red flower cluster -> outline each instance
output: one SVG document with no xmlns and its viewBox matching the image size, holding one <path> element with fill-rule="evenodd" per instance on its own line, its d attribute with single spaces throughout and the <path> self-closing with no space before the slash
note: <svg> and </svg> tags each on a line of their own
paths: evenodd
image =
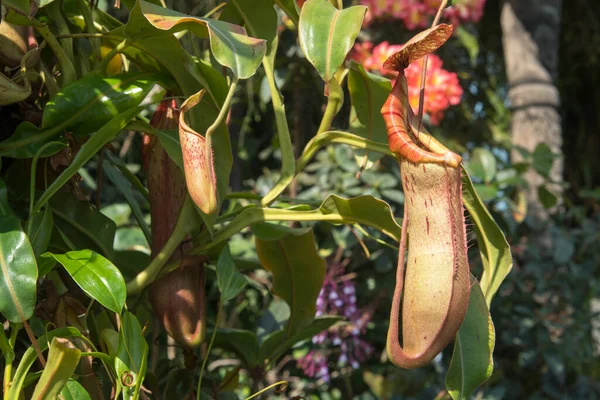
<svg viewBox="0 0 600 400">
<path fill-rule="evenodd" d="M 361 0 L 361 4 L 367 6 L 369 9 L 365 18 L 365 25 L 374 20 L 397 19 L 402 20 L 405 26 L 409 30 L 413 30 L 428 27 L 442 0 Z M 454 4 L 444 10 L 444 17 L 448 19 L 453 25 L 457 26 L 462 23 L 469 22 L 476 22 L 480 20 L 484 10 L 485 0 L 456 0 Z"/>
<path fill-rule="evenodd" d="M 425 95 L 423 109 L 425 113 L 429 115 L 432 124 L 437 125 L 443 118 L 445 110 L 452 105 L 459 104 L 463 91 L 456 74 L 442 68 L 443 64 L 442 60 L 436 55 L 429 55 L 425 87 Z M 376 46 L 369 42 L 356 43 L 351 53 L 350 57 L 362 65 L 366 70 L 377 71 L 381 74 L 392 78 L 397 74 L 393 71 L 383 70 L 382 65 L 387 58 L 401 49 L 403 45 L 391 45 L 387 42 L 383 42 Z M 414 111 L 418 109 L 422 70 L 422 62 L 414 62 L 405 69 L 409 92 L 409 102 Z"/>
</svg>

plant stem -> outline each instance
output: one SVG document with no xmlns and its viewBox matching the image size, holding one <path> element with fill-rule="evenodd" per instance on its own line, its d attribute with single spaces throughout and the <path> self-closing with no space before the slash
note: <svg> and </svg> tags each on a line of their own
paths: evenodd
<svg viewBox="0 0 600 400">
<path fill-rule="evenodd" d="M 429 55 L 426 55 L 423 60 L 422 69 L 420 90 L 419 97 L 418 120 L 420 125 L 422 123 L 422 119 L 424 108 L 425 82 L 426 84 L 426 73 Z M 431 28 L 434 28 L 439 22 L 443 10 L 447 4 L 447 0 L 443 0 L 440 4 L 437 11 L 436 15 L 432 23 Z"/>
<path fill-rule="evenodd" d="M 48 44 L 53 51 L 59 62 L 61 67 L 62 77 L 62 84 L 63 86 L 77 79 L 77 75 L 72 61 L 69 57 L 56 38 L 51 32 L 46 25 L 35 25 L 36 29 Z"/>
<path fill-rule="evenodd" d="M 12 377 L 12 371 L 13 363 L 15 355 L 13 349 L 14 344 L 11 336 L 11 340 L 9 341 L 6 336 L 3 328 L 0 333 L 0 349 L 5 360 L 4 374 L 3 383 L 3 387 L 4 399 L 8 400 L 8 392 Z"/>
<path fill-rule="evenodd" d="M 26 230 L 28 237 L 30 237 L 31 231 L 31 218 L 34 212 L 35 188 L 36 177 L 37 169 L 37 164 L 38 160 L 46 149 L 54 145 L 65 146 L 63 142 L 53 141 L 42 146 L 36 153 L 32 161 L 31 167 L 30 180 L 30 199 L 28 221 Z"/>
<path fill-rule="evenodd" d="M 215 339 L 222 311 L 222 306 L 223 302 L 220 300 L 215 323 L 215 325 L 204 359 L 201 366 L 198 384 L 197 389 L 196 400 L 200 400 L 201 394 L 201 385 L 205 368 Z"/>
<path fill-rule="evenodd" d="M 288 381 L 283 380 L 272 384 L 246 398 L 245 400 L 249 400 L 269 390 L 278 386 L 280 387 L 276 388 L 276 393 L 280 393 L 286 390 L 288 386 Z"/>
<path fill-rule="evenodd" d="M 56 36 L 57 39 L 68 38 L 103 38 L 108 37 L 106 34 L 102 33 L 69 33 L 71 34 L 57 35 Z"/>
<path fill-rule="evenodd" d="M 192 229 L 196 228 L 196 213 L 192 202 L 189 196 L 186 196 L 175 227 L 171 235 L 157 256 L 153 258 L 149 265 L 134 278 L 126 284 L 127 294 L 132 295 L 138 293 L 155 280 L 163 267 L 167 262 L 173 253 L 179 246 Z"/>
<path fill-rule="evenodd" d="M 87 5 L 87 3 L 83 0 L 79 0 L 78 3 L 83 17 L 85 22 L 87 31 L 91 34 L 96 34 L 96 29 L 91 10 Z M 100 51 L 101 42 L 96 38 L 90 38 L 90 43 L 92 47 L 94 58 L 93 67 L 101 60 L 101 49 Z"/>
<path fill-rule="evenodd" d="M 102 61 L 99 66 L 98 71 L 105 72 L 107 67 L 110 62 L 116 55 L 121 53 L 134 42 L 131 38 L 126 38 L 111 50 Z"/>
<path fill-rule="evenodd" d="M 320 148 L 328 144 L 335 143 L 340 143 L 349 145 L 355 147 L 369 150 L 393 157 L 397 157 L 389 150 L 387 144 L 380 143 L 369 140 L 353 134 L 341 131 L 327 131 L 313 138 L 305 147 L 303 152 L 296 162 L 296 173 L 298 173 L 304 169 L 308 163 Z"/>
<path fill-rule="evenodd" d="M 341 107 L 343 100 L 343 91 L 337 81 L 335 77 L 330 80 L 328 84 L 328 97 L 326 109 L 317 132 L 317 136 L 326 131 L 330 129 L 333 120 L 339 111 Z"/>
<path fill-rule="evenodd" d="M 281 157 L 282 163 L 280 177 L 271 190 L 265 195 L 261 201 L 261 206 L 268 206 L 285 190 L 292 181 L 295 174 L 295 158 L 284 106 L 280 92 L 278 90 L 274 77 L 274 73 L 272 59 L 266 56 L 265 57 L 263 64 L 267 81 L 269 85 L 276 122 L 278 138 L 281 150 Z"/>
<path fill-rule="evenodd" d="M 215 131 L 225 118 L 227 114 L 237 86 L 239 78 L 234 76 L 228 91 L 228 93 L 224 102 L 215 121 L 210 125 L 206 131 L 205 136 L 208 148 L 209 147 L 210 149 L 211 137 L 214 131 Z"/>
</svg>

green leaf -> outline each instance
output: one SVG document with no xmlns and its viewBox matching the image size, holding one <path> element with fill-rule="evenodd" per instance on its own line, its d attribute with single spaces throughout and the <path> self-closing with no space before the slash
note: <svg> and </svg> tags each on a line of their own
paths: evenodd
<svg viewBox="0 0 600 400">
<path fill-rule="evenodd" d="M 2 3 L 7 7 L 12 8 L 19 11 L 23 14 L 25 15 L 29 15 L 31 11 L 31 9 L 30 0 L 6 0 Z"/>
<path fill-rule="evenodd" d="M 459 27 L 455 29 L 456 35 L 462 45 L 467 51 L 469 55 L 472 66 L 475 66 L 479 52 L 479 43 L 477 37 L 471 33 L 463 26 L 459 26 Z"/>
<path fill-rule="evenodd" d="M 40 210 L 43 205 L 65 184 L 99 151 L 109 142 L 115 137 L 118 132 L 126 126 L 128 122 L 143 110 L 142 106 L 129 109 L 113 118 L 98 130 L 80 149 L 71 163 L 46 190 L 37 202 L 34 208 L 34 211 Z"/>
<path fill-rule="evenodd" d="M 493 369 L 493 353 L 495 341 L 495 329 L 483 293 L 475 277 L 471 276 L 471 287 L 469 303 L 467 313 L 455 339 L 453 355 L 446 377 L 446 388 L 454 400 L 467 400 L 473 391 L 483 383 L 491 376 Z"/>
<path fill-rule="evenodd" d="M 390 237 L 400 241 L 401 234 L 401 230 L 392 213 L 389 205 L 385 202 L 369 195 L 356 197 L 347 199 L 334 195 L 329 195 L 323 202 L 318 210 L 322 215 L 330 217 L 337 216 L 346 223 L 358 223 L 373 227 L 379 230 Z"/>
<path fill-rule="evenodd" d="M 480 178 L 486 183 L 490 183 L 495 176 L 497 171 L 496 159 L 490 150 L 484 148 L 478 147 L 472 152 L 471 159 L 468 165 L 468 170 L 475 175 Z"/>
<path fill-rule="evenodd" d="M 87 201 L 78 201 L 71 193 L 63 192 L 58 192 L 49 202 L 50 206 L 54 215 L 55 226 L 79 249 L 88 249 L 95 250 L 111 260 L 114 254 L 113 245 L 115 236 L 116 224 L 109 218 L 104 215 Z M 61 245 L 59 248 L 68 250 L 68 246 Z M 50 248 L 58 247 L 51 242 Z"/>
<path fill-rule="evenodd" d="M 229 22 L 240 25 L 244 25 L 251 35 L 257 38 L 266 40 L 269 47 L 277 36 L 277 14 L 272 5 L 272 0 L 231 0 L 220 16 L 220 20 Z"/>
<path fill-rule="evenodd" d="M 116 313 L 121 313 L 126 299 L 126 291 L 125 282 L 119 270 L 110 261 L 98 254 L 90 250 L 79 250 L 61 254 L 44 253 L 41 257 L 52 257 L 64 267 L 74 280 L 89 297 L 97 301 L 105 307 Z"/>
<path fill-rule="evenodd" d="M 22 75 L 24 81 L 22 85 L 18 84 L 14 81 L 6 76 L 0 72 L 0 92 L 2 95 L 0 98 L 0 106 L 4 105 L 8 105 L 20 102 L 28 98 L 31 94 L 31 86 L 29 81 L 26 77 Z"/>
<path fill-rule="evenodd" d="M 262 228 L 271 228 L 276 236 L 266 235 L 256 236 L 256 250 L 261 264 L 273 274 L 273 294 L 278 295 L 287 302 L 290 307 L 290 317 L 285 329 L 286 334 L 291 337 L 300 332 L 313 321 L 316 311 L 316 301 L 324 280 L 326 266 L 325 262 L 319 255 L 316 247 L 312 230 L 303 230 L 297 233 L 291 233 L 279 230 L 276 225 L 265 224 Z"/>
<path fill-rule="evenodd" d="M 217 347 L 233 351 L 239 355 L 246 364 L 251 367 L 258 365 L 258 350 L 259 348 L 257 336 L 254 332 L 248 330 L 234 329 L 219 328 L 215 337 L 214 347 Z M 207 337 L 212 337 L 213 329 L 207 329 Z"/>
<path fill-rule="evenodd" d="M 308 0 L 302 7 L 299 24 L 299 39 L 301 47 L 308 60 L 317 70 L 319 74 L 325 82 L 329 82 L 342 64 L 353 45 L 360 30 L 367 7 L 363 6 L 355 6 L 342 10 L 338 10 L 326 0 Z"/>
<path fill-rule="evenodd" d="M 556 195 L 549 190 L 546 185 L 543 185 L 538 187 L 537 191 L 538 193 L 538 197 L 543 206 L 548 209 L 554 207 L 557 203 L 558 199 Z"/>
<path fill-rule="evenodd" d="M 75 380 L 69 380 L 64 387 L 60 393 L 64 400 L 91 400 L 90 396 L 84 387 Z"/>
<path fill-rule="evenodd" d="M 344 320 L 344 318 L 339 316 L 323 316 L 314 319 L 310 325 L 294 336 L 286 338 L 284 331 L 276 331 L 276 334 L 269 335 L 262 343 L 259 350 L 259 360 L 274 359 L 286 352 L 291 347 L 300 342 L 308 339 L 318 334 L 327 329 L 336 323 Z"/>
<path fill-rule="evenodd" d="M 189 16 L 142 0 L 138 0 L 131 14 L 141 13 L 154 29 L 170 34 L 183 30 L 189 30 L 200 37 L 209 36 L 211 50 L 216 60 L 222 65 L 230 68 L 235 76 L 241 79 L 246 79 L 252 76 L 260 64 L 266 51 L 266 42 L 261 39 L 252 38 L 247 36 L 245 30 L 241 27 L 218 20 Z M 131 35 L 131 31 L 125 30 Z"/>
<path fill-rule="evenodd" d="M 365 71 L 362 65 L 352 62 L 348 77 L 348 86 L 352 103 L 351 107 L 349 125 L 349 131 L 366 139 L 382 143 L 387 144 L 387 133 L 384 121 L 380 111 L 388 96 L 391 90 L 391 83 L 389 79 Z M 354 149 L 357 159 L 358 165 L 367 167 L 365 157 L 367 157 L 369 162 L 374 162 L 381 158 L 382 154 L 359 149 Z"/>
<path fill-rule="evenodd" d="M 228 245 L 226 245 L 221 252 L 216 269 L 218 281 L 219 290 L 221 293 L 221 302 L 226 301 L 234 298 L 244 289 L 247 284 L 246 278 L 237 269 Z"/>
<path fill-rule="evenodd" d="M 500 285 L 512 268 L 513 263 L 511 254 L 510 247 L 504 235 L 477 194 L 469 177 L 463 168 L 463 202 L 473 221 L 480 253 L 482 259 L 484 270 L 480 281 L 482 290 L 489 306 Z"/>
<path fill-rule="evenodd" d="M 16 323 L 26 321 L 32 316 L 36 303 L 36 284 L 38 273 L 34 252 L 26 235 L 23 231 L 19 220 L 11 215 L 0 216 L 0 266 L 1 270 L 0 283 L 0 313 L 11 322 Z"/>
<path fill-rule="evenodd" d="M 33 396 L 31 398 L 37 400 L 54 400 L 62 390 L 71 376 L 72 376 L 79 362 L 81 351 L 72 345 L 68 339 L 58 338 L 54 338 L 50 346 L 47 362 L 42 374 L 34 390 Z"/>
<path fill-rule="evenodd" d="M 144 379 L 147 367 L 148 345 L 144 337 L 142 329 L 135 315 L 126 310 L 121 319 L 121 326 L 119 334 L 119 344 L 116 358 L 115 359 L 115 369 L 120 383 L 126 383 L 123 388 L 123 394 L 135 398 L 138 393 Z"/>
<path fill-rule="evenodd" d="M 65 138 L 53 138 L 61 133 L 59 127 L 46 130 L 42 130 L 28 121 L 24 121 L 18 125 L 13 134 L 7 139 L 0 143 L 0 156 L 15 158 L 33 158 L 39 149 L 47 143 L 54 140 L 64 144 L 62 145 L 51 146 L 42 152 L 41 157 L 47 157 L 56 153 L 67 144 Z"/>
<path fill-rule="evenodd" d="M 140 72 L 126 73 L 106 78 L 96 71 L 87 74 L 80 79 L 64 87 L 52 100 L 48 102 L 44 110 L 42 129 L 47 129 L 61 125 L 63 130 L 67 130 L 77 135 L 93 133 L 102 126 L 120 114 L 139 105 L 156 83 L 160 80 L 161 76 L 155 73 Z M 65 116 L 69 117 L 65 123 Z"/>
<path fill-rule="evenodd" d="M 53 214 L 50 207 L 46 207 L 43 211 L 35 213 L 31 216 L 27 224 L 29 234 L 29 238 L 36 258 L 46 251 L 51 238 L 54 222 Z"/>
<path fill-rule="evenodd" d="M 298 26 L 299 16 L 297 8 L 294 0 L 273 0 L 273 3 L 277 4 L 287 15 L 294 24 L 294 25 Z"/>
<path fill-rule="evenodd" d="M 146 223 L 144 215 L 141 210 L 139 203 L 133 192 L 131 183 L 127 180 L 119 170 L 112 165 L 105 162 L 103 168 L 108 178 L 123 195 L 130 207 L 139 226 L 143 232 L 148 243 L 151 243 L 151 238 L 150 229 Z"/>
<path fill-rule="evenodd" d="M 537 172 L 544 177 L 548 177 L 552 167 L 554 160 L 556 157 L 548 145 L 544 143 L 539 143 L 536 147 L 532 155 L 532 165 Z"/>
<path fill-rule="evenodd" d="M 8 201 L 8 194 L 7 187 L 5 183 L 1 178 L 0 180 L 0 216 L 8 215 L 13 213 L 12 209 Z M 1 158 L 0 160 L 0 169 L 1 167 Z"/>
<path fill-rule="evenodd" d="M 81 79 L 66 86 L 48 103 L 44 111 L 43 120 L 41 129 L 28 122 L 21 123 L 10 138 L 0 143 L 0 155 L 15 158 L 32 158 L 40 147 L 49 142 L 55 137 L 67 131 L 80 135 L 92 133 L 115 118 L 120 114 L 132 109 L 139 105 L 161 76 L 154 73 L 130 73 L 109 77 L 103 77 L 97 73 L 88 73 Z M 59 150 L 61 146 L 53 146 L 44 152 L 43 157 L 53 154 Z"/>
</svg>

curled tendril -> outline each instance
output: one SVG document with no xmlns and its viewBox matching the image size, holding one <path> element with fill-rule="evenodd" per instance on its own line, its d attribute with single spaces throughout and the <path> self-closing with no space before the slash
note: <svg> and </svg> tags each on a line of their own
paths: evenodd
<svg viewBox="0 0 600 400">
<path fill-rule="evenodd" d="M 120 381 L 122 385 L 127 387 L 131 387 L 135 386 L 135 379 L 133 375 L 130 371 L 123 371 L 123 372 L 120 377 Z"/>
<path fill-rule="evenodd" d="M 289 382 L 285 380 L 281 380 L 253 394 L 245 399 L 245 400 L 249 400 L 256 397 L 265 392 L 274 388 L 274 392 L 277 394 L 281 394 L 282 393 L 288 388 L 289 384 Z M 299 400 L 303 397 L 295 397 L 293 399 Z"/>
</svg>

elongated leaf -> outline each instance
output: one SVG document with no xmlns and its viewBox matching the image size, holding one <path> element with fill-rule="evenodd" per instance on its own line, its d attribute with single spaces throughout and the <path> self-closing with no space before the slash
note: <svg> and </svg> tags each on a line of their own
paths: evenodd
<svg viewBox="0 0 600 400">
<path fill-rule="evenodd" d="M 221 292 L 221 301 L 226 301 L 231 299 L 238 295 L 243 290 L 247 284 L 246 278 L 237 269 L 229 248 L 229 245 L 226 245 L 221 252 L 219 257 L 216 271 L 218 280 L 219 291 Z"/>
<path fill-rule="evenodd" d="M 387 203 L 372 196 L 363 196 L 347 199 L 338 196 L 332 195 L 325 199 L 319 208 L 307 211 L 299 210 L 249 208 L 238 215 L 229 225 L 229 234 L 239 231 L 251 225 L 266 221 L 323 221 L 335 224 L 360 224 L 372 227 L 392 238 L 399 242 L 401 234 L 401 229 L 391 213 L 391 209 Z M 225 240 L 221 236 L 218 240 Z M 217 234 L 214 239 L 217 240 Z"/>
<path fill-rule="evenodd" d="M 387 136 L 385 124 L 380 111 L 391 90 L 391 84 L 389 79 L 366 72 L 362 65 L 352 62 L 348 78 L 348 86 L 352 104 L 349 123 L 350 127 L 349 131 L 366 139 L 382 143 L 387 144 Z M 365 156 L 371 162 L 377 161 L 382 155 L 379 153 L 359 149 L 354 150 L 357 157 L 357 161 L 362 168 L 362 166 L 369 167 L 366 163 Z"/>
<path fill-rule="evenodd" d="M 69 380 L 64 387 L 60 393 L 64 400 L 91 400 L 90 396 L 83 386 L 74 380 Z"/>
<path fill-rule="evenodd" d="M 34 252 L 28 239 L 21 227 L 20 221 L 12 215 L 0 216 L 0 266 L 1 270 L 0 281 L 0 312 L 8 320 L 15 323 L 25 321 L 32 316 L 36 302 L 36 284 L 38 273 Z"/>
<path fill-rule="evenodd" d="M 236 329 L 229 329 L 219 328 L 215 337 L 214 346 L 233 351 L 239 355 L 248 366 L 252 367 L 258 365 L 258 352 L 259 348 L 257 336 L 254 332 L 246 330 Z M 207 329 L 207 336 L 211 337 L 213 332 L 212 329 Z"/>
<path fill-rule="evenodd" d="M 283 331 L 277 331 L 276 333 L 269 336 L 264 340 L 259 349 L 259 360 L 274 359 L 281 355 L 297 343 L 308 339 L 327 329 L 338 322 L 343 321 L 343 318 L 338 316 L 323 316 L 314 319 L 311 324 L 295 335 L 291 337 L 287 337 Z"/>
<path fill-rule="evenodd" d="M 286 334 L 290 337 L 299 333 L 313 321 L 316 311 L 316 301 L 324 280 L 326 266 L 325 262 L 319 255 L 315 244 L 312 230 L 302 230 L 292 233 L 287 230 L 280 230 L 277 225 L 264 224 L 260 230 L 255 230 L 256 238 L 256 250 L 261 264 L 273 274 L 273 294 L 278 295 L 287 302 L 290 307 L 290 317 L 285 329 Z M 265 230 L 270 230 L 269 234 L 265 234 Z"/>
<path fill-rule="evenodd" d="M 21 122 L 9 139 L 0 142 L 0 156 L 15 158 L 33 158 L 39 149 L 47 143 L 54 140 L 67 145 L 65 138 L 53 138 L 61 133 L 60 127 L 53 128 L 46 130 L 42 130 L 28 121 Z M 64 146 L 59 145 L 55 146 L 51 146 L 42 153 L 42 157 L 46 157 L 54 154 L 60 150 Z"/>
<path fill-rule="evenodd" d="M 35 213 L 32 215 L 27 223 L 29 234 L 29 238 L 36 258 L 46 251 L 51 238 L 54 221 L 53 214 L 50 207 L 46 207 L 43 211 Z"/>
<path fill-rule="evenodd" d="M 244 25 L 250 34 L 257 38 L 266 40 L 269 47 L 277 37 L 277 14 L 272 5 L 272 0 L 231 0 L 221 15 L 220 20 L 229 22 L 239 25 Z"/>
<path fill-rule="evenodd" d="M 325 82 L 329 82 L 343 62 L 352 47 L 361 27 L 367 8 L 363 6 L 355 6 L 342 10 L 338 10 L 326 0 L 308 0 L 303 6 L 300 14 L 299 29 L 299 39 L 301 47 L 306 57 L 316 69 Z"/>
<path fill-rule="evenodd" d="M 54 338 L 50 346 L 47 362 L 42 374 L 31 398 L 37 400 L 55 400 L 65 385 L 74 372 L 79 362 L 81 351 L 72 345 L 68 339 L 58 338 Z"/>
<path fill-rule="evenodd" d="M 94 132 L 118 115 L 139 105 L 153 87 L 162 77 L 155 73 L 142 73 L 136 72 L 122 74 L 110 77 L 104 77 L 97 72 L 93 72 L 66 86 L 46 105 L 43 116 L 42 129 L 48 129 L 60 125 L 62 129 L 77 134 L 85 134 Z M 67 115 L 69 120 L 64 122 Z"/>
<path fill-rule="evenodd" d="M 0 96 L 0 105 L 7 105 L 20 102 L 26 99 L 30 96 L 31 92 L 31 86 L 29 81 L 25 78 L 24 79 L 23 85 L 17 84 L 11 79 L 4 75 L 5 74 L 0 73 L 0 93 L 2 93 L 2 96 Z"/>
<path fill-rule="evenodd" d="M 83 78 L 67 86 L 49 102 L 45 109 L 41 129 L 28 122 L 21 123 L 10 138 L 0 143 L 0 155 L 15 158 L 32 158 L 40 147 L 49 142 L 55 137 L 67 131 L 80 135 L 91 133 L 99 129 L 120 114 L 137 107 L 161 76 L 157 74 L 143 73 L 130 73 L 103 79 L 98 73 L 89 73 Z M 50 156 L 59 150 L 61 146 L 53 146 L 44 152 L 42 156 Z"/>
<path fill-rule="evenodd" d="M 13 212 L 8 201 L 8 195 L 7 188 L 5 183 L 1 178 L 0 181 L 0 216 L 9 215 L 9 214 L 13 214 Z M 0 168 L 1 166 L 1 158 L 0 160 Z"/>
<path fill-rule="evenodd" d="M 471 276 L 471 291 L 468 309 L 464 321 L 459 330 L 455 340 L 453 356 L 446 377 L 446 388 L 454 400 L 467 400 L 472 392 L 491 376 L 493 369 L 493 353 L 495 341 L 495 335 L 494 326 L 486 302 L 484 295 L 475 277 Z"/>
<path fill-rule="evenodd" d="M 13 8 L 19 11 L 23 14 L 27 15 L 31 12 L 31 8 L 30 1 L 28 0 L 5 0 L 2 4 L 10 8 Z"/>
<path fill-rule="evenodd" d="M 16 371 L 9 390 L 7 399 L 18 399 L 22 389 L 26 377 L 31 367 L 37 358 L 36 350 L 32 344 L 23 355 Z M 47 349 L 51 341 L 56 337 L 65 338 L 71 337 L 82 338 L 83 336 L 79 330 L 73 327 L 66 327 L 53 330 L 37 338 L 38 342 L 39 350 L 43 352 Z"/>
<path fill-rule="evenodd" d="M 145 220 L 138 201 L 133 192 L 131 183 L 127 180 L 117 168 L 110 164 L 104 162 L 103 167 L 107 177 L 124 196 L 133 213 L 149 244 L 151 243 L 150 230 Z"/>
<path fill-rule="evenodd" d="M 266 44 L 264 40 L 248 37 L 244 29 L 238 26 L 216 20 L 189 16 L 142 0 L 138 0 L 131 14 L 141 13 L 155 29 L 171 33 L 182 30 L 190 30 L 200 37 L 209 36 L 211 49 L 216 60 L 222 65 L 230 68 L 235 76 L 242 79 L 248 78 L 254 74 L 260 63 L 266 51 Z"/>
<path fill-rule="evenodd" d="M 463 169 L 463 201 L 473 221 L 484 269 L 480 282 L 486 301 L 489 306 L 500 285 L 512 268 L 513 263 L 510 248 L 503 233 L 495 222 L 487 209 L 477 194 L 467 173 Z"/>
<path fill-rule="evenodd" d="M 119 270 L 110 261 L 98 254 L 90 250 L 80 250 L 61 254 L 46 253 L 41 257 L 52 257 L 64 267 L 74 280 L 88 296 L 97 301 L 105 307 L 116 313 L 120 313 L 124 305 L 126 297 L 126 291 L 125 282 Z"/>
<path fill-rule="evenodd" d="M 71 163 L 47 189 L 37 202 L 33 210 L 38 210 L 65 184 L 76 174 L 78 170 L 109 142 L 115 137 L 117 133 L 127 125 L 127 123 L 143 110 L 143 106 L 138 106 L 130 109 L 116 116 L 99 129 L 81 148 Z"/>
<path fill-rule="evenodd" d="M 394 218 L 389 205 L 387 203 L 372 196 L 360 196 L 348 199 L 343 198 L 335 195 L 330 195 L 325 199 L 321 205 L 316 211 L 324 217 L 337 217 L 338 221 L 332 220 L 333 223 L 358 223 L 373 227 L 379 230 L 388 236 L 399 241 L 401 236 L 401 229 Z"/>
<path fill-rule="evenodd" d="M 124 393 L 129 396 L 133 396 L 138 393 L 144 379 L 147 367 L 148 344 L 145 339 L 140 325 L 136 317 L 131 313 L 127 311 L 123 314 L 121 321 L 121 328 L 119 334 L 119 345 L 115 362 L 115 368 L 118 378 L 123 386 Z"/>
<path fill-rule="evenodd" d="M 467 168 L 469 172 L 487 183 L 491 182 L 497 171 L 495 157 L 491 151 L 485 148 L 477 147 L 479 148 L 474 149 L 471 155 L 471 158 L 468 164 Z"/>
<path fill-rule="evenodd" d="M 87 201 L 78 201 L 71 193 L 59 192 L 49 201 L 50 206 L 54 215 L 55 227 L 65 234 L 70 242 L 80 249 L 91 249 L 110 259 L 114 256 L 113 244 L 115 236 L 116 224 L 109 218 L 104 215 Z M 55 235 L 52 239 L 54 241 L 50 243 L 50 249 L 61 249 L 70 250 L 67 246 L 63 245 L 59 235 Z M 56 245 L 55 240 L 60 239 L 61 245 Z"/>
</svg>

